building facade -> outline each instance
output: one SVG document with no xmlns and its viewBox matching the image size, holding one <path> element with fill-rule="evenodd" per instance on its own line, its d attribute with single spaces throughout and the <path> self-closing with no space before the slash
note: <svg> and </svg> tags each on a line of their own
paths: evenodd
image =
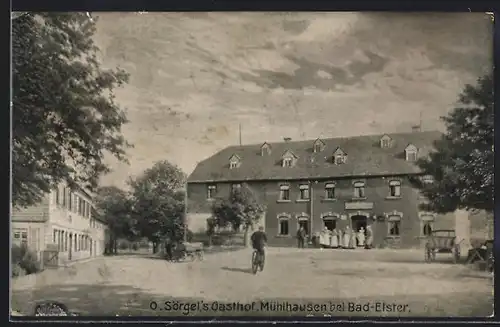
<svg viewBox="0 0 500 327">
<path fill-rule="evenodd" d="M 11 219 L 12 244 L 25 244 L 41 258 L 42 252 L 48 248 L 57 248 L 59 252 L 59 264 L 102 255 L 104 252 L 108 231 L 106 223 L 97 219 L 93 213 L 92 200 L 91 196 L 85 191 L 73 191 L 62 185 L 45 196 L 41 203 L 27 208 L 12 210 Z"/>
<path fill-rule="evenodd" d="M 405 248 L 422 246 L 426 236 L 436 229 L 457 229 L 457 218 L 455 214 L 440 215 L 419 210 L 419 205 L 425 200 L 412 185 L 411 178 L 421 178 L 424 182 L 433 183 L 432 179 L 422 175 L 415 163 L 417 159 L 428 154 L 434 141 L 442 135 L 438 132 L 414 132 L 405 133 L 303 141 L 294 142 L 288 139 L 284 142 L 230 147 L 199 163 L 188 179 L 188 224 L 199 230 L 211 215 L 211 206 L 215 198 L 228 196 L 232 188 L 246 182 L 267 208 L 260 224 L 264 226 L 269 239 L 269 245 L 282 246 L 296 245 L 296 232 L 301 225 L 310 236 L 326 228 L 330 230 L 344 230 L 347 226 L 356 231 L 361 228 L 372 227 L 375 246 Z"/>
</svg>

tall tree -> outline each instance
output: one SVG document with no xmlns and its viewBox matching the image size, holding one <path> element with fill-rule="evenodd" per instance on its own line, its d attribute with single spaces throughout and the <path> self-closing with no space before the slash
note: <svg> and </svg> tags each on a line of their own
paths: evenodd
<svg viewBox="0 0 500 327">
<path fill-rule="evenodd" d="M 72 189 L 77 185 L 95 190 L 100 176 L 110 170 L 103 160 L 104 153 L 110 153 L 119 160 L 126 162 L 125 150 L 129 145 L 121 134 L 121 126 L 127 122 L 126 115 L 114 100 L 114 90 L 127 82 L 128 76 L 122 69 L 108 70 L 102 68 L 97 57 L 98 49 L 92 40 L 96 29 L 95 22 L 84 13 L 31 13 L 17 17 L 12 23 L 12 114 L 13 120 L 12 139 L 12 172 L 13 176 L 12 199 L 14 207 L 23 207 L 37 203 L 44 194 L 64 180 Z"/>
<path fill-rule="evenodd" d="M 98 189 L 97 195 L 94 200 L 96 207 L 97 214 L 105 221 L 107 222 L 110 233 L 109 243 L 106 245 L 107 253 L 117 253 L 117 240 L 120 238 L 125 238 L 131 241 L 137 239 L 139 234 L 136 226 L 137 224 L 131 214 L 132 203 L 131 200 L 126 192 L 114 186 L 107 187 L 102 187 Z"/>
<path fill-rule="evenodd" d="M 185 187 L 186 176 L 178 167 L 166 161 L 159 161 L 136 178 L 129 181 L 129 185 L 131 186 L 134 205 L 133 211 L 138 223 L 137 226 L 142 236 L 148 238 L 153 244 L 153 251 L 157 252 L 157 247 L 162 240 L 167 237 L 177 241 L 182 239 L 184 235 Z"/>
<path fill-rule="evenodd" d="M 427 209 L 442 213 L 451 212 L 457 209 L 476 209 L 492 212 L 494 208 L 494 113 L 493 103 L 494 103 L 492 74 L 478 79 L 477 85 L 467 85 L 459 98 L 460 106 L 456 108 L 447 116 L 442 118 L 446 125 L 447 130 L 441 139 L 435 142 L 435 152 L 431 153 L 429 157 L 420 159 L 418 164 L 424 173 L 433 176 L 434 183 L 426 184 L 416 180 L 416 183 L 428 200 Z"/>
<path fill-rule="evenodd" d="M 232 190 L 228 198 L 217 199 L 212 206 L 213 222 L 217 227 L 224 227 L 231 226 L 234 230 L 238 230 L 243 227 L 245 235 L 244 237 L 246 246 L 248 242 L 249 231 L 261 218 L 265 211 L 265 206 L 261 204 L 252 189 L 246 184 L 246 183 Z"/>
</svg>

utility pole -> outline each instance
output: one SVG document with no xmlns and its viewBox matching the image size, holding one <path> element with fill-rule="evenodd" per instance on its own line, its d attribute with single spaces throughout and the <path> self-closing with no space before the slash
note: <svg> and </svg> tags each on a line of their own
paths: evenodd
<svg viewBox="0 0 500 327">
<path fill-rule="evenodd" d="M 242 137 L 241 126 L 241 122 L 239 125 L 239 144 L 241 147 L 242 143 Z"/>
</svg>

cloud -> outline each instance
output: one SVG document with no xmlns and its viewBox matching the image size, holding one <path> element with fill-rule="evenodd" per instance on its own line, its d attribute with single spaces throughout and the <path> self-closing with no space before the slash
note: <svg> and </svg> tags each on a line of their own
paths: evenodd
<svg viewBox="0 0 500 327">
<path fill-rule="evenodd" d="M 249 13 L 105 13 L 99 14 L 96 40 L 105 67 L 121 66 L 131 73 L 130 84 L 117 92 L 117 101 L 127 109 L 130 122 L 124 129 L 124 134 L 136 147 L 130 151 L 130 167 L 114 163 L 116 172 L 103 179 L 103 183 L 118 183 L 129 174 L 136 174 L 159 159 L 170 160 L 189 173 L 200 160 L 225 146 L 238 143 L 238 125 L 242 124 L 242 136 L 245 143 L 281 140 L 285 135 L 297 139 L 401 131 L 405 131 L 419 119 L 420 111 L 427 129 L 443 128 L 438 118 L 451 109 L 464 84 L 473 82 L 485 72 L 492 69 L 492 24 L 490 18 L 481 13 L 427 14 L 397 13 L 256 13 Z"/>
</svg>

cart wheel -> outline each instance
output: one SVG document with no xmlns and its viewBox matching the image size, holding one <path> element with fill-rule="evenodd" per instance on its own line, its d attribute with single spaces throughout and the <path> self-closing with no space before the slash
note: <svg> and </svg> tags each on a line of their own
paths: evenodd
<svg viewBox="0 0 500 327">
<path fill-rule="evenodd" d="M 453 263 L 457 263 L 460 259 L 460 249 L 458 245 L 455 245 L 453 249 Z"/>
<path fill-rule="evenodd" d="M 432 252 L 433 252 L 429 244 L 427 242 L 425 246 L 425 250 L 424 254 L 425 256 L 425 261 L 427 262 L 431 262 L 432 260 Z"/>
</svg>

